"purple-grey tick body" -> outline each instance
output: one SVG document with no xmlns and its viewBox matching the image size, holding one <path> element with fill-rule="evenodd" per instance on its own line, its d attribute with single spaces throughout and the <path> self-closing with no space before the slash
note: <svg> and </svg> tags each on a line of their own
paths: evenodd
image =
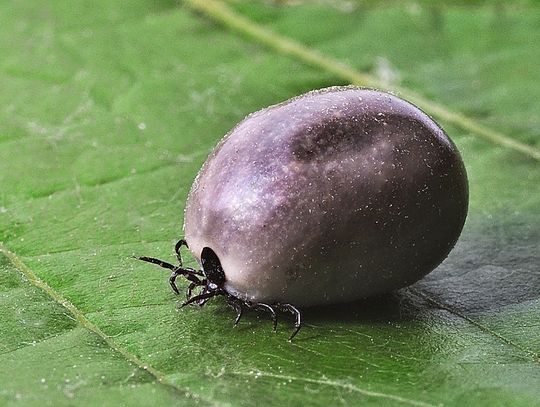
<svg viewBox="0 0 540 407">
<path fill-rule="evenodd" d="M 466 218 L 468 203 L 468 187 L 465 169 L 457 148 L 440 127 L 428 116 L 412 104 L 388 93 L 349 86 L 329 88 L 311 92 L 249 115 L 225 136 L 206 161 L 193 184 L 186 206 L 184 221 L 185 238 L 176 247 L 186 245 L 202 267 L 201 271 L 169 265 L 174 277 L 184 275 L 191 282 L 187 302 L 202 304 L 215 295 L 224 295 L 238 313 L 237 322 L 245 308 L 268 311 L 275 322 L 276 311 L 292 312 L 296 317 L 295 335 L 301 325 L 299 307 L 352 301 L 404 287 L 423 277 L 443 261 L 455 244 Z M 191 292 L 198 286 L 203 287 L 195 297 Z"/>
</svg>

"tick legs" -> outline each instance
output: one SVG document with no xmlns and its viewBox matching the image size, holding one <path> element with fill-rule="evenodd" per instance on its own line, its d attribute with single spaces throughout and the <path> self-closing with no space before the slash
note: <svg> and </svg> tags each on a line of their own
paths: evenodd
<svg viewBox="0 0 540 407">
<path fill-rule="evenodd" d="M 181 257 L 179 252 L 182 241 L 184 245 L 188 245 L 182 240 L 177 243 L 175 248 L 180 265 L 179 266 L 175 266 L 169 263 L 156 258 L 144 256 L 134 257 L 139 260 L 151 263 L 172 271 L 169 279 L 169 283 L 173 291 L 179 295 L 179 291 L 176 282 L 177 277 L 181 275 L 186 277 L 191 283 L 188 289 L 188 300 L 191 295 L 191 292 L 195 286 L 204 285 L 204 283 L 196 276 L 202 276 L 202 272 L 186 267 L 187 268 L 182 267 Z"/>
<path fill-rule="evenodd" d="M 189 300 L 192 296 L 193 289 L 196 289 L 194 288 L 198 286 L 201 285 L 196 282 L 191 282 L 188 287 L 186 291 L 186 300 Z"/>
<path fill-rule="evenodd" d="M 177 278 L 179 274 L 176 270 L 172 272 L 169 278 L 169 283 L 172 289 L 176 294 L 180 294 L 179 290 L 176 284 L 176 278 Z"/>
<path fill-rule="evenodd" d="M 263 303 L 256 303 L 251 307 L 255 310 L 265 310 L 269 312 L 270 314 L 273 325 L 273 331 L 276 332 L 277 330 L 277 316 L 275 311 L 273 307 L 267 304 Z"/>
<path fill-rule="evenodd" d="M 247 309 L 252 310 L 269 312 L 273 325 L 274 333 L 277 328 L 277 315 L 276 311 L 291 313 L 295 318 L 294 329 L 288 340 L 292 341 L 302 327 L 301 314 L 299 310 L 291 304 L 270 304 L 259 302 L 252 302 L 239 299 L 229 294 L 222 288 L 210 285 L 202 272 L 194 269 L 182 266 L 181 250 L 182 246 L 188 247 L 187 242 L 182 239 L 177 242 L 175 249 L 179 265 L 175 266 L 169 263 L 156 258 L 144 256 L 134 258 L 154 264 L 171 271 L 169 282 L 172 289 L 176 294 L 180 293 L 176 283 L 177 276 L 183 275 L 190 283 L 186 292 L 186 300 L 181 307 L 195 303 L 202 307 L 209 300 L 218 295 L 222 295 L 226 296 L 227 301 L 234 309 L 237 313 L 234 324 L 236 326 L 242 317 L 243 311 Z M 198 295 L 192 296 L 194 289 L 199 286 L 204 286 Z"/>
<path fill-rule="evenodd" d="M 143 261 L 158 265 L 159 266 L 166 269 L 173 270 L 173 271 L 177 269 L 177 266 L 175 266 L 171 264 L 156 258 L 144 256 L 139 256 L 141 257 L 134 256 L 134 258 Z"/>
<path fill-rule="evenodd" d="M 171 274 L 169 278 L 169 283 L 172 289 L 176 294 L 180 294 L 178 287 L 176 285 L 176 281 L 177 277 L 181 275 L 191 282 L 186 292 L 187 300 L 191 297 L 192 290 L 197 286 L 203 285 L 204 283 L 191 273 L 191 269 L 176 268 Z"/>
<path fill-rule="evenodd" d="M 246 301 L 241 300 L 235 297 L 228 295 L 227 300 L 228 304 L 238 313 L 235 319 L 234 326 L 237 326 L 242 316 L 245 309 L 248 309 L 258 311 L 269 311 L 273 325 L 273 331 L 275 332 L 277 328 L 277 316 L 274 308 L 270 305 L 263 303 L 253 303 Z"/>
<path fill-rule="evenodd" d="M 295 328 L 289 339 L 290 342 L 294 338 L 301 328 L 302 324 L 301 318 L 301 314 L 299 310 L 291 304 L 276 304 L 275 307 L 281 311 L 284 312 L 288 312 L 292 314 L 295 318 L 295 324 L 294 326 Z"/>
<path fill-rule="evenodd" d="M 175 251 L 180 267 L 183 264 L 180 249 L 181 251 L 182 246 L 184 246 L 188 249 L 188 245 L 186 241 L 187 240 L 181 239 L 176 243 L 175 247 Z"/>
<path fill-rule="evenodd" d="M 211 292 L 206 292 L 196 296 L 192 297 L 181 305 L 181 307 L 197 302 L 201 302 L 203 303 L 199 305 L 205 305 L 203 304 L 207 302 L 204 300 L 207 300 L 219 294 L 215 291 L 209 291 Z"/>
<path fill-rule="evenodd" d="M 178 267 L 166 262 L 159 259 L 145 256 L 135 257 L 136 259 L 154 264 L 166 269 L 173 270 L 169 278 L 169 282 L 171 287 L 176 294 L 179 294 L 179 291 L 176 285 L 175 281 L 178 275 L 183 275 L 186 273 L 182 269 Z"/>
<path fill-rule="evenodd" d="M 234 323 L 235 328 L 238 324 L 243 314 L 244 304 L 244 303 L 238 300 L 233 297 L 228 297 L 227 300 L 228 304 L 236 311 L 237 315 L 234 322 Z"/>
<path fill-rule="evenodd" d="M 301 328 L 302 324 L 300 311 L 291 304 L 280 304 L 252 303 L 238 299 L 232 296 L 228 296 L 227 299 L 228 304 L 237 312 L 237 315 L 234 324 L 236 326 L 240 320 L 245 309 L 249 309 L 257 311 L 266 311 L 270 313 L 273 325 L 273 331 L 275 332 L 277 328 L 277 315 L 276 310 L 283 312 L 291 313 L 295 318 L 294 330 L 293 331 L 289 338 L 289 342 L 294 338 Z"/>
</svg>

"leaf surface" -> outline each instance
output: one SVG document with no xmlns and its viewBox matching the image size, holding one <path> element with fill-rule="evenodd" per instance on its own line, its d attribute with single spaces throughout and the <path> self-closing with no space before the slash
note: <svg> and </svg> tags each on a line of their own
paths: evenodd
<svg viewBox="0 0 540 407">
<path fill-rule="evenodd" d="M 134 1 L 127 3 L 104 1 L 43 3 L 5 2 L 0 5 L 2 59 L 0 63 L 0 286 L 0 405 L 287 405 L 410 405 L 417 406 L 502 405 L 523 406 L 540 405 L 540 254 L 540 171 L 537 156 L 540 146 L 540 68 L 540 7 L 528 2 L 471 4 L 316 2 L 281 7 L 268 2 L 230 3 L 191 0 L 180 6 L 171 1 Z M 169 292 L 166 275 L 129 257 L 142 254 L 171 259 L 172 246 L 181 233 L 183 206 L 195 174 L 216 142 L 246 114 L 314 88 L 347 83 L 364 77 L 403 95 L 421 96 L 424 110 L 437 116 L 462 153 L 469 175 L 471 198 L 469 218 L 458 245 L 443 264 L 419 283 L 393 294 L 349 305 L 305 310 L 306 325 L 294 343 L 287 342 L 291 321 L 283 319 L 275 335 L 268 320 L 250 315 L 232 330 L 233 312 L 218 300 L 203 308 L 178 309 L 179 299 Z"/>
</svg>

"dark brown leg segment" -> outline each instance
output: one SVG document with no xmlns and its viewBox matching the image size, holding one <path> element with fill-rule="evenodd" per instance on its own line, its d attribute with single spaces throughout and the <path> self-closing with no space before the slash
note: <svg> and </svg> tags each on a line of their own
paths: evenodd
<svg viewBox="0 0 540 407">
<path fill-rule="evenodd" d="M 177 269 L 177 266 L 175 266 L 171 264 L 156 258 L 144 256 L 139 256 L 141 257 L 134 256 L 134 258 L 143 261 L 158 265 L 159 266 L 166 269 L 173 270 L 173 271 Z"/>
<path fill-rule="evenodd" d="M 301 318 L 301 314 L 299 310 L 291 304 L 277 304 L 276 303 L 275 308 L 283 312 L 288 312 L 292 314 L 295 318 L 295 328 L 289 338 L 289 342 L 290 341 L 294 338 L 301 328 L 302 324 Z"/>
<path fill-rule="evenodd" d="M 253 304 L 253 309 L 260 309 L 268 311 L 270 314 L 273 325 L 273 331 L 276 332 L 277 328 L 277 317 L 276 313 L 274 309 L 271 305 L 263 303 L 257 303 Z"/>
<path fill-rule="evenodd" d="M 192 297 L 181 305 L 181 307 L 197 302 L 209 299 L 217 295 L 218 293 L 214 291 L 210 291 L 210 292 L 203 293 L 199 295 Z M 199 305 L 204 305 L 205 301 L 204 303 Z"/>
<path fill-rule="evenodd" d="M 186 241 L 187 240 L 181 239 L 176 243 L 175 248 L 175 252 L 180 266 L 184 265 L 183 264 L 181 254 L 181 250 L 182 246 L 184 246 L 188 249 L 188 245 Z"/>
</svg>

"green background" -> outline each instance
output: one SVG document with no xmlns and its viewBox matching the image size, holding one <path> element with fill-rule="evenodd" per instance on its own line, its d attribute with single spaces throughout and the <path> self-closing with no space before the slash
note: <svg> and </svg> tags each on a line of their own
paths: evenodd
<svg viewBox="0 0 540 407">
<path fill-rule="evenodd" d="M 243 2 L 139 0 L 128 1 L 5 1 L 0 4 L 0 406 L 152 405 L 251 406 L 403 405 L 422 406 L 540 406 L 540 136 L 540 6 L 535 2 L 321 1 Z M 304 328 L 292 344 L 287 341 L 292 321 L 282 320 L 275 335 L 268 320 L 251 314 L 232 330 L 233 312 L 219 300 L 203 308 L 180 309 L 163 273 L 129 257 L 144 254 L 173 260 L 171 247 L 181 235 L 183 207 L 191 182 L 216 141 L 248 113 L 312 89 L 351 82 L 396 91 L 439 119 L 462 153 L 470 180 L 470 213 L 462 237 L 448 259 L 424 280 L 397 293 L 351 305 L 306 310 Z"/>
</svg>

